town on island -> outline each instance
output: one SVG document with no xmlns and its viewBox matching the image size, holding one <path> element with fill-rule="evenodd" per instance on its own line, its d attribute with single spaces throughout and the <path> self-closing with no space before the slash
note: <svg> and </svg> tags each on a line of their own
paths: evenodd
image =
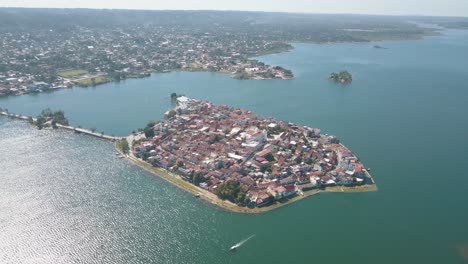
<svg viewBox="0 0 468 264">
<path fill-rule="evenodd" d="M 1 115 L 28 121 L 37 128 L 63 129 L 96 137 L 115 142 L 118 157 L 124 158 L 185 190 L 191 192 L 196 198 L 201 198 L 230 211 L 245 213 L 262 213 L 321 192 L 361 192 L 376 191 L 377 187 L 371 175 L 355 154 L 342 144 L 337 137 L 321 133 L 320 129 L 303 126 L 270 118 L 263 118 L 250 111 L 190 98 L 172 93 L 171 98 L 176 107 L 166 112 L 164 120 L 157 122 L 150 122 L 145 128 L 126 137 L 116 137 L 69 125 L 63 111 L 44 110 L 36 118 L 9 113 L 7 109 L 0 109 Z"/>
<path fill-rule="evenodd" d="M 377 188 L 369 172 L 359 160 L 357 156 L 346 147 L 334 136 L 320 133 L 320 129 L 302 126 L 269 118 L 262 118 L 247 110 L 225 106 L 174 94 L 170 95 L 176 104 L 175 109 L 165 112 L 165 120 L 158 122 L 152 122 L 142 131 L 125 139 L 119 145 L 121 150 L 138 164 L 145 164 L 158 169 L 155 173 L 190 191 L 197 197 L 203 197 L 220 206 L 232 211 L 245 212 L 263 212 L 322 191 L 343 192 L 375 191 Z"/>
</svg>

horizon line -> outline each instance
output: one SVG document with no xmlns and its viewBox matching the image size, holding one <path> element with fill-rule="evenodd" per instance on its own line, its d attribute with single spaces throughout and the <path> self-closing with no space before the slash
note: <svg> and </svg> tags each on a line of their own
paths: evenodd
<svg viewBox="0 0 468 264">
<path fill-rule="evenodd" d="M 208 11 L 217 12 L 235 12 L 258 13 L 265 13 L 288 14 L 318 15 L 346 15 L 369 16 L 376 16 L 399 17 L 424 17 L 457 18 L 468 18 L 468 16 L 452 15 L 433 15 L 411 14 L 381 14 L 359 13 L 348 13 L 344 12 L 330 13 L 304 12 L 286 11 L 275 11 L 253 10 L 245 10 L 223 9 L 152 9 L 130 8 L 107 8 L 85 7 L 35 7 L 13 6 L 0 6 L 0 9 L 45 9 L 68 10 L 105 10 L 128 11 L 178 11 L 182 12 L 193 11 L 204 12 Z"/>
</svg>

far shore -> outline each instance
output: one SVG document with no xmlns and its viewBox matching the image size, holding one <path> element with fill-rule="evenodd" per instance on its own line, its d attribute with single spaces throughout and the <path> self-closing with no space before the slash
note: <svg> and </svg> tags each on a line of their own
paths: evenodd
<svg viewBox="0 0 468 264">
<path fill-rule="evenodd" d="M 318 194 L 323 192 L 338 193 L 376 192 L 378 189 L 375 184 L 350 187 L 340 186 L 335 186 L 327 187 L 324 189 L 314 189 L 306 191 L 301 191 L 296 196 L 275 202 L 271 204 L 261 207 L 249 208 L 240 206 L 227 200 L 222 200 L 216 195 L 206 190 L 192 184 L 183 179 L 178 175 L 165 169 L 154 166 L 130 154 L 125 154 L 115 145 L 118 152 L 134 164 L 157 176 L 194 195 L 202 199 L 227 211 L 250 214 L 259 214 L 268 212 L 303 199 L 310 196 Z M 371 176 L 367 173 L 369 177 Z"/>
</svg>

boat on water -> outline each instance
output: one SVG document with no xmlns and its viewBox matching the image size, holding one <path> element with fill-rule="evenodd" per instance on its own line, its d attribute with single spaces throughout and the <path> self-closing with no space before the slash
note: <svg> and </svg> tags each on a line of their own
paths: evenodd
<svg viewBox="0 0 468 264">
<path fill-rule="evenodd" d="M 233 246 L 228 250 L 231 251 L 236 251 L 239 246 L 238 244 L 237 244 Z"/>
<path fill-rule="evenodd" d="M 245 243 L 253 237 L 256 235 L 252 235 L 246 239 L 243 240 L 237 243 L 231 247 L 229 249 L 230 252 L 236 251 L 239 247 Z"/>
</svg>

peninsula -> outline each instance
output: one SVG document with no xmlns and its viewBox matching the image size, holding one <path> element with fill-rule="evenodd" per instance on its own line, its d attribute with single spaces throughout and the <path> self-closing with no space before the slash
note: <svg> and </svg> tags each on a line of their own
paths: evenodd
<svg viewBox="0 0 468 264">
<path fill-rule="evenodd" d="M 176 108 L 165 113 L 166 120 L 150 124 L 150 129 L 128 137 L 131 147 L 127 152 L 130 160 L 199 197 L 204 198 L 228 210 L 247 213 L 255 213 L 264 212 L 280 206 L 323 191 L 336 192 L 374 191 L 377 189 L 371 176 L 357 157 L 334 136 L 321 134 L 319 129 L 302 126 L 269 118 L 262 118 L 247 110 L 215 104 L 178 95 Z"/>
</svg>

